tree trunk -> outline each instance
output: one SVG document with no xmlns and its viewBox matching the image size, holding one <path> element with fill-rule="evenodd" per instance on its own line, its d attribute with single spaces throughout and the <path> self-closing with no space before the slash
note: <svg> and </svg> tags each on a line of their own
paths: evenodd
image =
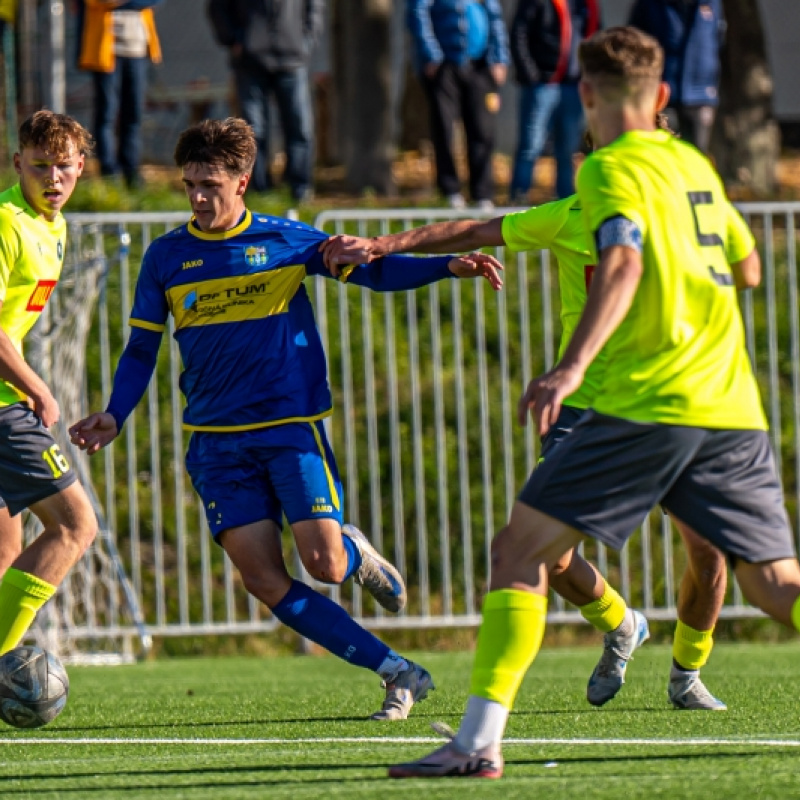
<svg viewBox="0 0 800 800">
<path fill-rule="evenodd" d="M 333 8 L 333 75 L 336 101 L 334 105 L 336 117 L 333 121 L 338 135 L 338 151 L 345 168 L 345 182 L 347 190 L 360 192 L 369 188 L 382 195 L 394 194 L 394 184 L 392 176 L 393 134 L 391 55 L 391 36 L 392 0 L 335 0 Z"/>
<path fill-rule="evenodd" d="M 400 114 L 401 126 L 399 146 L 402 151 L 411 150 L 417 151 L 421 149 L 420 143 L 424 140 L 430 141 L 429 107 L 427 98 L 419 78 L 409 61 L 406 65 L 403 95 L 401 101 Z"/>
<path fill-rule="evenodd" d="M 773 82 L 767 57 L 764 33 L 757 0 L 723 0 L 728 26 L 726 42 L 722 54 L 722 67 L 718 118 L 712 143 L 712 151 L 718 170 L 727 184 L 747 187 L 758 195 L 769 195 L 775 191 L 777 162 L 780 148 L 780 131 L 772 113 Z"/>
</svg>

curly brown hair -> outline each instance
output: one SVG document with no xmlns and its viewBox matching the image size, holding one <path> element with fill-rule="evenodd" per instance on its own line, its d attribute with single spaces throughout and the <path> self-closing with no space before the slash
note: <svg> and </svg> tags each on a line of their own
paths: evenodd
<svg viewBox="0 0 800 800">
<path fill-rule="evenodd" d="M 221 167 L 229 174 L 236 177 L 252 172 L 257 150 L 255 136 L 250 125 L 242 119 L 231 117 L 222 120 L 207 119 L 183 131 L 178 138 L 174 153 L 174 159 L 177 166 L 181 168 L 189 164 L 209 164 Z"/>
<path fill-rule="evenodd" d="M 91 134 L 75 119 L 67 115 L 44 109 L 36 112 L 21 124 L 18 134 L 20 152 L 25 149 L 39 147 L 57 157 L 67 156 L 73 146 L 78 153 L 85 156 L 91 152 L 93 141 Z"/>
<path fill-rule="evenodd" d="M 642 85 L 660 81 L 664 65 L 664 51 L 656 39 L 632 26 L 614 27 L 597 33 L 580 44 L 578 53 L 583 75 L 588 79 L 623 88 L 635 89 Z"/>
</svg>

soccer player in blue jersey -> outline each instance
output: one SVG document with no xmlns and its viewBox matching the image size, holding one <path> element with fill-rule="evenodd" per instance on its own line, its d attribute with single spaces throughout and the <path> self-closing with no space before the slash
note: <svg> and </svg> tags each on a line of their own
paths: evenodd
<svg viewBox="0 0 800 800">
<path fill-rule="evenodd" d="M 407 600 L 402 577 L 357 528 L 343 524 L 342 486 L 323 425 L 332 408 L 325 356 L 303 281 L 307 275 L 330 276 L 317 249 L 327 235 L 304 224 L 248 211 L 243 199 L 257 151 L 252 129 L 241 119 L 205 120 L 181 133 L 174 153 L 193 212 L 191 222 L 153 241 L 144 256 L 130 320 L 132 333 L 115 372 L 112 394 L 105 412 L 92 414 L 71 427 L 72 442 L 92 454 L 113 440 L 142 396 L 151 377 L 168 315 L 172 314 L 184 369 L 179 382 L 187 402 L 183 426 L 193 432 L 185 461 L 194 486 L 203 501 L 212 534 L 238 568 L 248 591 L 268 606 L 280 621 L 348 662 L 377 672 L 386 685 L 386 698 L 373 719 L 402 719 L 434 686 L 429 672 L 402 657 L 356 623 L 341 606 L 289 575 L 283 559 L 280 538 L 283 515 L 288 519 L 304 566 L 314 579 L 334 585 L 354 577 L 388 610 L 400 611 Z M 380 291 L 410 290 L 447 277 L 485 277 L 499 290 L 499 264 L 490 256 L 475 254 L 462 258 L 427 258 L 391 257 L 346 270 L 341 280 Z"/>
</svg>

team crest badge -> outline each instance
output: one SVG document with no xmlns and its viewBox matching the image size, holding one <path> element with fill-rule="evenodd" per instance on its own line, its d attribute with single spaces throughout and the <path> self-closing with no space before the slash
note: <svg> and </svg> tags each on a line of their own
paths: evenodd
<svg viewBox="0 0 800 800">
<path fill-rule="evenodd" d="M 259 246 L 252 245 L 245 247 L 244 252 L 246 264 L 250 267 L 257 267 L 266 266 L 268 259 L 268 255 L 266 246 Z"/>
</svg>

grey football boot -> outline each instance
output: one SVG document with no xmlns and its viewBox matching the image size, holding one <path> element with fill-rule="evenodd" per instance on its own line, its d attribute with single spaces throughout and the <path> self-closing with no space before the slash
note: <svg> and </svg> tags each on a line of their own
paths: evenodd
<svg viewBox="0 0 800 800">
<path fill-rule="evenodd" d="M 350 539 L 355 545 L 361 555 L 362 561 L 361 565 L 354 577 L 355 581 L 366 589 L 382 607 L 394 613 L 398 613 L 405 607 L 407 600 L 407 595 L 404 581 L 398 570 L 375 549 L 364 534 L 355 526 L 345 523 L 342 527 L 342 534 Z"/>
<path fill-rule="evenodd" d="M 618 629 L 604 635 L 604 651 L 588 682 L 587 689 L 587 699 L 592 705 L 601 706 L 616 696 L 623 684 L 628 661 L 631 660 L 633 652 L 649 638 L 649 631 L 646 618 L 639 611 L 631 610 L 633 617 L 633 624 L 631 633 L 622 634 Z"/>
</svg>

